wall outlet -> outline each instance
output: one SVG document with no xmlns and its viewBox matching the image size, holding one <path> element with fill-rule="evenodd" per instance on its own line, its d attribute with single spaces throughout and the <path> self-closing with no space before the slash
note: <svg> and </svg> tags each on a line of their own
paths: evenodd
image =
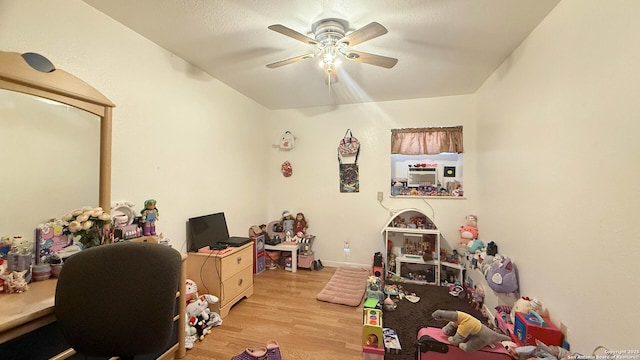
<svg viewBox="0 0 640 360">
<path fill-rule="evenodd" d="M 379 202 L 383 201 L 383 192 L 377 192 L 377 199 Z"/>
</svg>

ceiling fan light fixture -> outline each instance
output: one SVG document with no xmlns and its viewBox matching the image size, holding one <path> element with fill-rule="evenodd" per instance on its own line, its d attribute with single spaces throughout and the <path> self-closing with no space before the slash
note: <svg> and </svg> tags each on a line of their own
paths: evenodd
<svg viewBox="0 0 640 360">
<path fill-rule="evenodd" d="M 346 20 L 335 18 L 327 18 L 315 22 L 312 26 L 312 32 L 306 35 L 279 24 L 268 26 L 269 29 L 302 42 L 315 46 L 316 52 L 265 65 L 269 68 L 274 68 L 300 61 L 313 57 L 319 57 L 319 66 L 324 69 L 326 76 L 326 83 L 330 85 L 338 81 L 336 66 L 341 63 L 343 57 L 349 60 L 386 68 L 392 68 L 399 61 L 394 58 L 352 50 L 350 47 L 388 33 L 387 28 L 376 22 L 372 22 L 346 35 L 350 25 Z"/>
<path fill-rule="evenodd" d="M 350 53 L 343 54 L 346 58 L 351 60 L 356 59 L 360 57 L 357 53 L 349 52 Z"/>
</svg>

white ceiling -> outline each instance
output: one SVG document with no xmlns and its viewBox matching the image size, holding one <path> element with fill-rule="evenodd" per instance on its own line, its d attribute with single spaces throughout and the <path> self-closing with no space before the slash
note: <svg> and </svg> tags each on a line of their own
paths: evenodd
<svg viewBox="0 0 640 360">
<path fill-rule="evenodd" d="M 270 109 L 282 109 L 456 95 L 474 93 L 504 60 L 554 7 L 561 0 L 133 0 L 83 0 L 138 33 L 208 73 L 234 89 Z M 265 68 L 266 64 L 309 53 L 312 47 L 266 28 L 271 24 L 281 24 L 311 37 L 311 25 L 318 20 L 330 17 L 348 20 L 350 32 L 375 21 L 386 27 L 389 33 L 357 45 L 352 49 L 399 59 L 397 65 L 390 69 L 344 60 L 340 66 L 338 83 L 327 86 L 317 59 L 310 59 L 273 69 Z"/>
</svg>

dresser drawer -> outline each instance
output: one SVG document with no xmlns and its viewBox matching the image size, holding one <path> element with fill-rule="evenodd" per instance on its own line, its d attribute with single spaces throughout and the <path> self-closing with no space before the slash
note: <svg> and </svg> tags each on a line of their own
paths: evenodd
<svg viewBox="0 0 640 360">
<path fill-rule="evenodd" d="M 231 301 L 244 291 L 253 285 L 253 270 L 252 266 L 249 266 L 227 279 L 223 281 L 222 286 L 222 295 L 221 306 L 225 306 L 227 302 Z"/>
<path fill-rule="evenodd" d="M 221 279 L 223 282 L 231 277 L 235 275 L 244 268 L 249 267 L 252 269 L 253 265 L 253 250 L 251 246 L 250 246 L 236 253 L 231 254 L 222 258 L 221 273 Z"/>
</svg>

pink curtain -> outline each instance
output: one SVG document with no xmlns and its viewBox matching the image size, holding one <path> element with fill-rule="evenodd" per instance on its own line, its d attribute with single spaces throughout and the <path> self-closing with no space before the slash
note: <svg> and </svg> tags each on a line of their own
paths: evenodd
<svg viewBox="0 0 640 360">
<path fill-rule="evenodd" d="M 463 139 L 462 126 L 454 127 L 415 128 L 401 129 L 392 129 L 391 144 L 391 154 L 416 155 L 432 155 L 444 152 L 459 153 L 463 153 Z"/>
</svg>

